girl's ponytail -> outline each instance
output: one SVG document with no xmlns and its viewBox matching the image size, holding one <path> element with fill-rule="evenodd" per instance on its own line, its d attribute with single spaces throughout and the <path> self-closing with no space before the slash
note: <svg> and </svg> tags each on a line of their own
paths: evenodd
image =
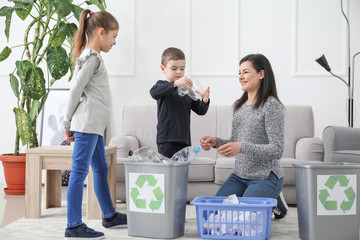
<svg viewBox="0 0 360 240">
<path fill-rule="evenodd" d="M 88 9 L 84 9 L 81 13 L 80 15 L 79 22 L 79 26 L 77 31 L 74 37 L 72 45 L 72 54 L 71 52 L 72 58 L 72 62 L 75 63 L 77 58 L 79 57 L 81 53 L 84 49 L 86 45 L 86 23 L 88 19 L 88 14 L 92 11 Z"/>
</svg>

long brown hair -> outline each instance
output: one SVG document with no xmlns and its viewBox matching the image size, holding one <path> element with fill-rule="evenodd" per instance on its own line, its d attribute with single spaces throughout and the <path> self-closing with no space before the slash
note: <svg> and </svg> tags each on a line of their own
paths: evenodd
<svg viewBox="0 0 360 240">
<path fill-rule="evenodd" d="M 92 32 L 98 28 L 103 28 L 107 32 L 113 30 L 119 29 L 119 25 L 117 21 L 113 15 L 108 12 L 104 11 L 92 12 L 88 9 L 84 9 L 80 15 L 79 22 L 79 26 L 74 38 L 72 45 L 72 60 L 74 63 L 86 46 L 87 41 L 86 37 L 87 35 L 88 39 Z"/>
<path fill-rule="evenodd" d="M 249 54 L 241 59 L 239 65 L 246 61 L 250 62 L 258 74 L 262 70 L 264 70 L 264 78 L 261 80 L 260 87 L 256 95 L 256 102 L 254 108 L 258 108 L 265 103 L 269 96 L 273 96 L 275 98 L 281 103 L 278 97 L 277 92 L 275 79 L 273 71 L 270 63 L 268 59 L 264 55 L 260 54 Z M 248 93 L 244 92 L 242 96 L 234 103 L 234 112 L 238 109 L 247 101 L 248 97 Z"/>
</svg>

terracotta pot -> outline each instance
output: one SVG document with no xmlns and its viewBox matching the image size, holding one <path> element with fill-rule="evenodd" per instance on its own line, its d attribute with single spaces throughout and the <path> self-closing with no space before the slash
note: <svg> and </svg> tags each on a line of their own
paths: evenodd
<svg viewBox="0 0 360 240">
<path fill-rule="evenodd" d="M 25 193 L 25 169 L 26 155 L 24 154 L 20 154 L 20 156 L 13 156 L 13 154 L 2 154 L 4 155 L 0 155 L 0 161 L 2 161 L 3 166 L 7 188 L 4 188 L 5 193 L 11 195 L 24 195 Z"/>
</svg>

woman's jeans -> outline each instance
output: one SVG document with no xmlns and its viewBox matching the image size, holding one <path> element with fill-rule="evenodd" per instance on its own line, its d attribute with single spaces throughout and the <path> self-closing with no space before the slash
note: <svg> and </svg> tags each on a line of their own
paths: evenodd
<svg viewBox="0 0 360 240">
<path fill-rule="evenodd" d="M 95 134 L 90 134 L 78 132 L 74 132 L 75 140 L 72 158 L 72 164 L 70 176 L 67 193 L 67 227 L 75 227 L 82 224 L 82 208 L 83 188 L 84 182 L 88 174 L 90 164 L 93 172 L 94 190 L 100 205 L 104 218 L 112 217 L 116 212 L 113 206 L 110 193 L 107 179 L 108 167 L 105 154 L 104 140 L 102 136 Z"/>
<path fill-rule="evenodd" d="M 216 196 L 227 196 L 235 194 L 239 197 L 257 197 L 272 198 L 277 199 L 282 189 L 284 183 L 284 179 L 282 178 L 279 179 L 272 171 L 267 179 L 262 180 L 256 179 L 244 179 L 232 173 L 229 177 L 221 187 L 216 194 Z"/>
</svg>

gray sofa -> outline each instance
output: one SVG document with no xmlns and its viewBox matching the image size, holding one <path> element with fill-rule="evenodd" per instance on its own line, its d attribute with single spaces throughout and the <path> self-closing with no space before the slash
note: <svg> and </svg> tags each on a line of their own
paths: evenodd
<svg viewBox="0 0 360 240">
<path fill-rule="evenodd" d="M 325 151 L 324 160 L 326 162 L 347 162 L 360 163 L 360 129 L 358 128 L 343 127 L 337 126 L 329 126 L 324 129 L 322 138 L 324 143 L 324 153 Z"/>
<path fill-rule="evenodd" d="M 309 106 L 286 106 L 285 123 L 285 145 L 283 157 L 281 163 L 285 173 L 285 181 L 283 190 L 283 194 L 288 204 L 296 204 L 296 195 L 293 163 L 303 163 L 309 161 L 323 161 L 323 157 L 324 153 L 322 141 L 318 138 L 314 138 L 314 121 L 312 108 Z M 123 107 L 122 131 L 122 135 L 114 136 L 110 141 L 109 146 L 117 146 L 117 200 L 126 201 L 125 190 L 125 173 L 123 161 L 127 161 L 129 150 L 133 151 L 140 147 L 147 146 L 157 149 L 156 140 L 157 108 L 153 105 L 144 105 L 130 106 Z M 201 151 L 196 160 L 192 162 L 189 168 L 188 191 L 187 200 L 190 201 L 197 196 L 213 196 L 231 173 L 234 165 L 234 158 L 226 158 L 218 154 L 215 149 L 208 151 Z M 192 146 L 200 145 L 198 140 L 205 135 L 216 136 L 223 138 L 229 138 L 231 133 L 232 113 L 232 106 L 211 106 L 205 116 L 199 116 L 192 112 L 191 122 Z"/>
</svg>

